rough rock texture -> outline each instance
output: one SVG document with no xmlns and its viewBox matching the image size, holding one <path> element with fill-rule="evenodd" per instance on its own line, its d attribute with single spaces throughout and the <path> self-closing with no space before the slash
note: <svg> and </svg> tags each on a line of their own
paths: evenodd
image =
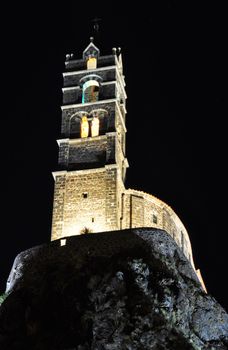
<svg viewBox="0 0 228 350">
<path fill-rule="evenodd" d="M 165 231 L 152 229 L 135 229 L 121 231 L 83 235 L 69 238 L 66 245 L 61 247 L 58 240 L 48 245 L 33 248 L 21 253 L 16 259 L 9 287 L 10 294 L 0 307 L 0 350 L 32 349 L 53 350 L 63 349 L 67 350 L 108 349 L 134 350 L 165 349 L 227 349 L 228 325 L 228 317 L 224 309 L 210 296 L 203 291 L 191 266 L 171 237 Z"/>
</svg>

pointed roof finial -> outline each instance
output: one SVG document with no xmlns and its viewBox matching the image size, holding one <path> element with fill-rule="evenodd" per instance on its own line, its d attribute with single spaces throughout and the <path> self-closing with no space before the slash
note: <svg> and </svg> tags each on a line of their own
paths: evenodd
<svg viewBox="0 0 228 350">
<path fill-rule="evenodd" d="M 90 42 L 89 44 L 83 52 L 83 58 L 86 59 L 89 57 L 94 57 L 98 58 L 100 54 L 100 53 L 99 49 L 95 46 L 93 42 L 94 39 L 95 38 L 91 36 L 90 38 Z"/>
</svg>

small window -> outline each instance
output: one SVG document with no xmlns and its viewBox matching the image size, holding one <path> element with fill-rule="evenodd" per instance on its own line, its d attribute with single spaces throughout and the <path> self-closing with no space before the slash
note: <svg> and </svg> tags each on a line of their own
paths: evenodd
<svg viewBox="0 0 228 350">
<path fill-rule="evenodd" d="M 98 117 L 94 117 L 92 121 L 91 132 L 91 136 L 94 137 L 99 135 L 99 121 Z"/>
<path fill-rule="evenodd" d="M 94 223 L 95 219 L 96 218 L 92 218 L 92 223 Z"/>
<path fill-rule="evenodd" d="M 85 138 L 88 137 L 89 133 L 89 123 L 87 117 L 88 116 L 83 116 L 81 122 L 81 138 Z"/>
<path fill-rule="evenodd" d="M 66 244 L 66 239 L 61 239 L 60 242 L 60 246 L 65 246 Z"/>
<path fill-rule="evenodd" d="M 157 224 L 157 220 L 158 222 L 157 217 L 157 216 L 153 214 L 152 218 L 153 222 L 153 223 Z"/>
<path fill-rule="evenodd" d="M 96 69 L 97 67 L 97 59 L 94 57 L 89 57 L 87 61 L 87 69 Z"/>
<path fill-rule="evenodd" d="M 84 199 L 87 198 L 88 198 L 88 192 L 84 192 L 82 195 Z"/>
</svg>

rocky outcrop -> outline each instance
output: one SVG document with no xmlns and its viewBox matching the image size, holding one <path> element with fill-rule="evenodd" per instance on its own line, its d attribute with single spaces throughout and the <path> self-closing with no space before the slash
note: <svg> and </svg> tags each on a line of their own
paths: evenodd
<svg viewBox="0 0 228 350">
<path fill-rule="evenodd" d="M 22 349 L 73 350 L 102 349 L 113 350 L 182 349 L 227 349 L 228 325 L 228 317 L 224 309 L 209 295 L 204 292 L 191 265 L 173 240 L 165 231 L 152 229 L 133 229 L 121 231 L 91 234 L 67 238 L 66 245 L 61 246 L 59 241 L 33 248 L 21 253 L 15 261 L 8 285 L 9 295 L 0 307 L 0 350 L 17 350 Z"/>
</svg>

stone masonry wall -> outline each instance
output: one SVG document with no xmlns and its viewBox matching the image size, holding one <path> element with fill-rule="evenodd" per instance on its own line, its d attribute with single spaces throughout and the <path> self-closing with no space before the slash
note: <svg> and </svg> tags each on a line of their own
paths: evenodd
<svg viewBox="0 0 228 350">
<path fill-rule="evenodd" d="M 108 230 L 112 230 L 119 229 L 118 210 L 118 205 L 117 200 L 118 202 L 117 193 L 117 176 L 118 170 L 116 166 L 109 165 L 111 166 L 106 166 L 106 226 Z"/>
<path fill-rule="evenodd" d="M 104 230 L 106 226 L 105 223 L 105 211 L 106 189 L 106 171 L 93 171 L 79 172 L 67 176 L 66 183 L 65 201 L 64 210 L 64 225 L 63 236 L 76 235 L 81 233 L 86 228 L 92 231 L 98 232 Z"/>
<path fill-rule="evenodd" d="M 68 172 L 63 171 L 61 175 L 56 176 L 52 231 L 52 240 L 68 236 L 77 235 L 83 233 L 85 228 L 92 232 L 98 232 L 118 229 L 117 187 L 117 167 L 112 165 L 103 168 L 88 170 L 83 170 Z"/>
<path fill-rule="evenodd" d="M 105 164 L 106 158 L 107 139 L 106 136 L 102 136 L 104 137 L 89 138 L 83 139 L 78 139 L 77 142 L 70 144 L 69 151 L 69 158 L 68 160 L 69 164 L 76 163 L 78 164 L 83 163 L 98 163 Z"/>
<path fill-rule="evenodd" d="M 153 227 L 163 229 L 169 233 L 183 251 L 194 267 L 191 246 L 188 234 L 182 222 L 171 208 L 165 203 L 153 196 L 136 190 L 125 190 L 122 182 L 120 169 L 115 165 L 107 165 L 103 168 L 68 172 L 64 175 L 56 177 L 55 192 L 53 212 L 53 217 L 52 240 L 66 236 L 76 235 L 82 233 L 83 229 L 87 228 L 93 232 L 98 232 L 119 229 L 143 227 Z"/>
<path fill-rule="evenodd" d="M 116 141 L 115 143 L 116 133 L 112 132 L 105 135 L 94 137 L 90 137 L 82 139 L 69 140 L 69 139 L 62 140 L 59 144 L 59 164 L 66 167 L 71 164 L 77 164 L 77 167 L 80 168 L 80 164 L 91 164 L 91 168 L 93 163 L 100 164 L 101 166 L 106 164 L 114 163 L 116 154 L 115 149 Z"/>
<path fill-rule="evenodd" d="M 64 203 L 65 187 L 66 175 L 65 174 L 56 176 L 55 180 L 54 199 L 53 204 L 52 225 L 52 240 L 54 240 L 60 238 L 63 230 L 63 215 Z"/>
<path fill-rule="evenodd" d="M 134 190 L 125 190 L 124 197 L 124 208 L 123 213 L 122 228 L 150 227 L 153 227 L 163 229 L 171 235 L 178 245 L 183 251 L 185 255 L 190 261 L 194 268 L 191 245 L 188 234 L 182 222 L 171 208 L 166 204 L 160 200 L 153 196 L 143 192 Z"/>
<path fill-rule="evenodd" d="M 64 105 L 67 104 L 77 103 L 81 103 L 82 99 L 82 91 L 79 86 L 75 87 L 74 87 L 66 89 L 63 90 L 63 96 L 62 100 Z"/>
<path fill-rule="evenodd" d="M 58 160 L 58 164 L 67 168 L 68 163 L 69 151 L 69 140 L 67 139 L 63 140 L 62 139 L 60 144 L 59 142 L 59 149 Z"/>
<path fill-rule="evenodd" d="M 144 225 L 144 198 L 141 196 L 132 194 L 130 197 L 130 206 L 132 209 L 130 212 L 130 221 L 131 227 L 143 227 Z"/>
</svg>

